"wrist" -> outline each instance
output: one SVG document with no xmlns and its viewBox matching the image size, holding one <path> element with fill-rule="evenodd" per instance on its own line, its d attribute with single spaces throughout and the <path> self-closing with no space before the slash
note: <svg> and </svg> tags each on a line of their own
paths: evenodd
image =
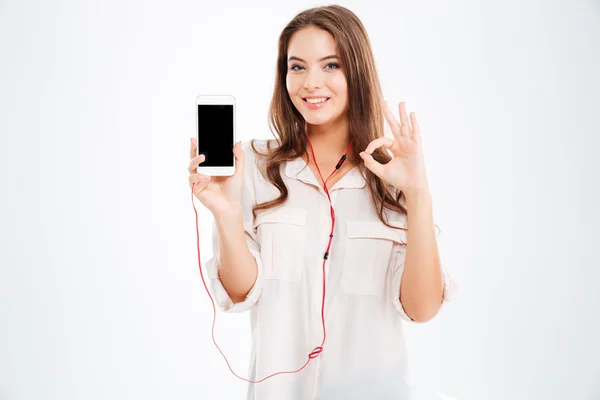
<svg viewBox="0 0 600 400">
<path fill-rule="evenodd" d="M 403 191 L 406 201 L 407 207 L 410 208 L 421 205 L 427 205 L 431 204 L 432 198 L 430 193 L 428 189 L 422 189 L 418 190 Z"/>
<path fill-rule="evenodd" d="M 213 213 L 215 220 L 217 224 L 223 224 L 224 226 L 232 224 L 243 221 L 243 214 L 241 204 L 231 204 L 224 208 L 216 211 Z"/>
</svg>

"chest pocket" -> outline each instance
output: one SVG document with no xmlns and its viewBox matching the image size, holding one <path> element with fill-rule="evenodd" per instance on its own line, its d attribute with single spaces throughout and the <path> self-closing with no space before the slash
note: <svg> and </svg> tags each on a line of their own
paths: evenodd
<svg viewBox="0 0 600 400">
<path fill-rule="evenodd" d="M 384 294 L 385 281 L 389 264 L 392 256 L 392 250 L 395 243 L 406 243 L 406 232 L 399 229 L 389 228 L 380 221 L 347 221 L 346 230 L 344 263 L 341 280 L 341 287 L 344 292 L 348 293 L 380 296 Z M 391 224 L 396 225 L 392 220 Z"/>
<path fill-rule="evenodd" d="M 300 280 L 303 268 L 306 243 L 306 232 L 305 228 L 307 213 L 306 209 L 286 206 L 271 212 L 259 214 L 255 220 L 254 225 L 261 248 L 261 254 L 264 270 L 264 279 L 275 279 L 295 282 Z"/>
</svg>

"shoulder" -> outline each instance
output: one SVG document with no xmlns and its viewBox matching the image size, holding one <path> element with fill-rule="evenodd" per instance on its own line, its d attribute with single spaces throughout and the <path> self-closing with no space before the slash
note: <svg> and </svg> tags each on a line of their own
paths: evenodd
<svg viewBox="0 0 600 400">
<path fill-rule="evenodd" d="M 245 168 L 248 174 L 251 174 L 259 177 L 262 176 L 264 180 L 266 168 L 266 160 L 271 151 L 277 147 L 278 145 L 277 141 L 273 139 L 250 139 L 252 140 L 242 141 L 242 148 L 245 158 Z"/>
</svg>

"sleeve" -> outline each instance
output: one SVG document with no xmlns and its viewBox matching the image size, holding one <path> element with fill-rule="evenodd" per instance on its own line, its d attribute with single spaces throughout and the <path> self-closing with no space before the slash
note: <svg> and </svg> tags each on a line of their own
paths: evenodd
<svg viewBox="0 0 600 400">
<path fill-rule="evenodd" d="M 250 251 L 256 262 L 258 270 L 257 279 L 247 295 L 244 301 L 238 303 L 234 303 L 223 286 L 219 276 L 219 259 L 218 234 L 215 221 L 212 222 L 212 240 L 213 256 L 206 264 L 207 275 L 211 291 L 216 303 L 221 310 L 228 313 L 238 313 L 250 310 L 258 301 L 262 289 L 263 279 L 263 264 L 257 236 L 253 228 L 253 222 L 252 207 L 256 204 L 255 179 L 257 171 L 254 161 L 255 159 L 252 153 L 252 149 L 247 144 L 243 147 L 246 162 L 245 167 L 242 194 L 243 224 L 246 236 L 246 242 Z"/>
<path fill-rule="evenodd" d="M 400 245 L 398 244 L 395 256 L 391 287 L 392 289 L 392 301 L 396 310 L 402 319 L 414 323 L 421 323 L 410 318 L 405 311 L 401 303 L 399 294 L 405 259 L 406 251 L 406 246 Z M 447 272 L 442 261 L 442 269 L 443 291 L 442 306 L 450 300 L 452 296 L 456 291 L 457 287 L 451 277 Z M 436 237 L 437 244 L 439 250 L 439 238 Z"/>
</svg>

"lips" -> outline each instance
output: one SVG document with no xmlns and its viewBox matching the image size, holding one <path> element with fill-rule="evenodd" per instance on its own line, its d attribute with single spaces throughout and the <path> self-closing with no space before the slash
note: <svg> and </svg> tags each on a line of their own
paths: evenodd
<svg viewBox="0 0 600 400">
<path fill-rule="evenodd" d="M 323 107 L 330 99 L 330 97 L 310 97 L 308 98 L 303 98 L 304 101 L 306 105 L 309 110 L 317 110 Z M 324 99 L 324 101 L 320 101 L 317 103 L 312 103 L 307 100 L 308 99 Z"/>
</svg>

